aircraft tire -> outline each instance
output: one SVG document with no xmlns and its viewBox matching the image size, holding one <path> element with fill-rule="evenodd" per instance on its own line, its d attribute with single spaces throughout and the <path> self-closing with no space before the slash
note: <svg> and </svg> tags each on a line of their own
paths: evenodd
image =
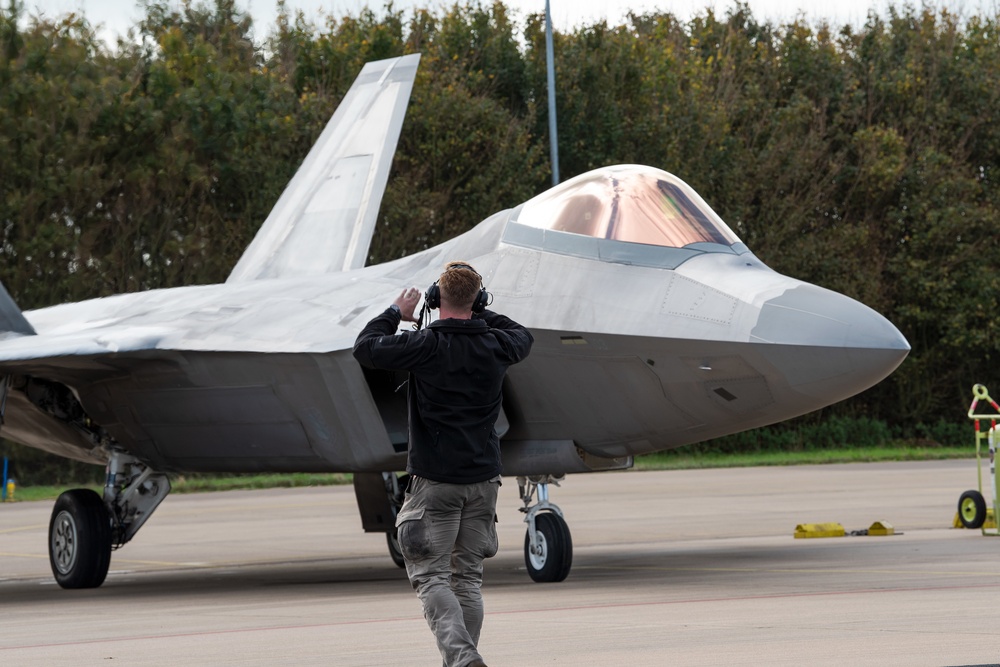
<svg viewBox="0 0 1000 667">
<path fill-rule="evenodd" d="M 535 525 L 542 548 L 540 554 L 532 554 L 530 548 L 530 535 L 526 533 L 524 547 L 525 562 L 529 575 L 533 581 L 542 583 L 563 581 L 568 576 L 572 563 L 572 538 L 567 524 L 560 515 L 548 512 L 538 514 L 535 518 Z"/>
<path fill-rule="evenodd" d="M 969 490 L 961 494 L 958 504 L 958 512 L 960 521 L 965 528 L 972 529 L 977 529 L 982 527 L 985 522 L 987 515 L 987 510 L 985 500 L 982 494 L 976 490 Z"/>
<path fill-rule="evenodd" d="M 62 493 L 55 503 L 49 525 L 49 558 L 52 571 L 57 582 L 63 589 L 97 588 L 104 582 L 109 569 L 111 554 L 111 527 L 108 513 L 100 496 L 90 489 L 74 489 Z"/>
</svg>

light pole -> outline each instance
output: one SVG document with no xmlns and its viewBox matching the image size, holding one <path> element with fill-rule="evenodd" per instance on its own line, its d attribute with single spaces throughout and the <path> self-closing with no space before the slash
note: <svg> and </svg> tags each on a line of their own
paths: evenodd
<svg viewBox="0 0 1000 667">
<path fill-rule="evenodd" d="M 552 172 L 552 186 L 558 185 L 559 179 L 558 141 L 557 134 L 554 63 L 552 28 L 550 6 L 549 0 L 546 0 L 545 8 L 547 77 L 550 144 Z"/>
</svg>

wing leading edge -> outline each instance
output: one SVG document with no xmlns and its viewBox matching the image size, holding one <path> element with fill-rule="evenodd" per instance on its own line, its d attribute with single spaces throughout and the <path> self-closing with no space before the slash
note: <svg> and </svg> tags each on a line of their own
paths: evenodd
<svg viewBox="0 0 1000 667">
<path fill-rule="evenodd" d="M 320 275 L 359 268 L 364 266 L 420 57 L 415 54 L 366 64 L 250 245 L 227 279 L 228 283 L 264 279 Z"/>
</svg>

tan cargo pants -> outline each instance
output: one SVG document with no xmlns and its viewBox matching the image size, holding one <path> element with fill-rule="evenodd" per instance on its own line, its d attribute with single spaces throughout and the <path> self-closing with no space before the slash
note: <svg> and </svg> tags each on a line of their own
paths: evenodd
<svg viewBox="0 0 1000 667">
<path fill-rule="evenodd" d="M 481 589 L 484 559 L 494 556 L 498 549 L 495 511 L 500 477 L 473 484 L 449 484 L 412 476 L 397 521 L 399 545 L 404 558 L 409 579 L 423 605 L 424 615 L 435 637 L 446 667 L 465 667 L 471 662 L 482 659 L 477 648 L 484 616 Z"/>
</svg>

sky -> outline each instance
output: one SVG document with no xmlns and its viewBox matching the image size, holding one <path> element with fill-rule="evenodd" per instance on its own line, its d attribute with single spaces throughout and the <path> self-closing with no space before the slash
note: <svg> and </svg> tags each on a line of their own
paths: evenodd
<svg viewBox="0 0 1000 667">
<path fill-rule="evenodd" d="M 568 30 L 603 19 L 613 22 L 620 21 L 630 10 L 639 13 L 656 9 L 668 11 L 684 21 L 710 7 L 722 16 L 734 4 L 731 0 L 550 0 L 553 23 L 555 30 Z M 749 0 L 748 4 L 758 20 L 769 20 L 776 23 L 794 18 L 801 12 L 811 24 L 825 18 L 834 26 L 848 23 L 861 26 L 870 9 L 883 16 L 890 4 L 903 5 L 906 0 L 756 0 Z M 25 0 L 24 4 L 29 14 L 42 13 L 51 19 L 71 12 L 82 13 L 93 25 L 102 24 L 108 41 L 114 42 L 114 36 L 125 32 L 143 14 L 135 0 Z M 342 16 L 346 14 L 355 15 L 362 9 L 371 6 L 378 15 L 386 2 L 382 0 L 285 0 L 289 10 L 302 10 L 308 18 L 320 24 L 322 15 Z M 248 8 L 254 20 L 258 38 L 266 36 L 275 21 L 277 0 L 237 0 L 237 6 Z M 1000 0 L 933 0 L 931 6 L 945 6 L 957 13 L 975 13 L 985 8 L 995 10 Z M 507 6 L 518 16 L 544 11 L 544 0 L 506 0 Z M 394 7 L 405 11 L 415 6 L 432 7 L 451 6 L 455 2 L 444 0 L 394 0 Z M 6 6 L 8 0 L 0 0 Z"/>
</svg>

